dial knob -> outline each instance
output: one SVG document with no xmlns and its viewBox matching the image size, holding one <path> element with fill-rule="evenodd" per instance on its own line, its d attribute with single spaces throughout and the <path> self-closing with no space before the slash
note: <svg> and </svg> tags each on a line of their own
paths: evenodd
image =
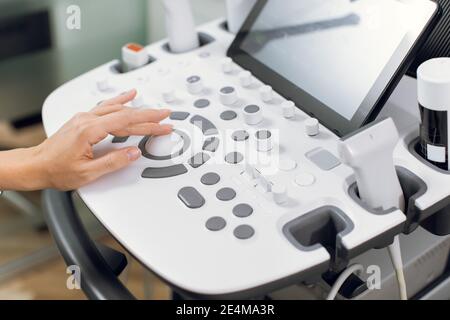
<svg viewBox="0 0 450 320">
<path fill-rule="evenodd" d="M 314 118 L 310 118 L 305 121 L 305 131 L 308 136 L 315 136 L 319 134 L 320 133 L 319 122 L 318 120 Z"/>
<path fill-rule="evenodd" d="M 245 107 L 243 112 L 244 116 L 244 119 L 247 125 L 255 125 L 259 123 L 263 120 L 263 117 L 262 112 L 259 106 L 255 105 L 249 105 Z"/>
<path fill-rule="evenodd" d="M 295 114 L 295 107 L 296 109 L 294 102 L 290 101 L 285 101 L 284 103 L 283 101 L 282 108 L 283 116 L 287 119 L 293 118 Z"/>
<path fill-rule="evenodd" d="M 138 97 L 137 95 L 133 101 L 132 100 L 132 105 L 133 107 L 137 107 L 137 108 L 141 107 L 145 105 L 144 97 L 142 95 L 138 95 Z"/>
<path fill-rule="evenodd" d="M 96 85 L 98 90 L 102 92 L 108 91 L 111 87 L 109 81 L 110 80 L 106 77 L 102 78 L 100 78 L 96 80 Z"/>
<path fill-rule="evenodd" d="M 176 96 L 175 91 L 173 88 L 169 87 L 163 89 L 162 94 L 163 99 L 166 103 L 170 103 L 176 101 Z"/>
<path fill-rule="evenodd" d="M 228 74 L 233 72 L 233 62 L 231 58 L 227 57 L 228 58 L 224 58 L 221 63 L 222 67 L 222 72 Z"/>
<path fill-rule="evenodd" d="M 202 78 L 196 75 L 192 76 L 191 76 L 186 79 L 186 84 L 188 92 L 192 94 L 198 94 L 202 92 L 204 88 Z"/>
<path fill-rule="evenodd" d="M 261 87 L 259 91 L 260 93 L 261 100 L 264 102 L 270 102 L 273 98 L 273 90 L 271 86 L 265 85 Z"/>
<path fill-rule="evenodd" d="M 236 91 L 234 87 L 229 86 L 221 88 L 219 92 L 220 98 L 221 103 L 225 105 L 231 105 L 237 102 L 238 100 L 238 96 Z"/>
<path fill-rule="evenodd" d="M 252 73 L 248 71 L 242 71 L 239 75 L 239 79 L 241 86 L 246 87 L 248 87 L 252 85 L 254 79 Z"/>
<path fill-rule="evenodd" d="M 272 133 L 268 130 L 259 130 L 261 131 L 257 131 L 255 135 L 257 144 L 257 150 L 261 152 L 266 152 L 271 150 L 273 146 L 272 145 Z"/>
<path fill-rule="evenodd" d="M 278 204 L 283 204 L 283 203 L 287 202 L 288 198 L 287 187 L 281 184 L 274 184 L 272 187 L 272 192 L 274 201 Z"/>
</svg>

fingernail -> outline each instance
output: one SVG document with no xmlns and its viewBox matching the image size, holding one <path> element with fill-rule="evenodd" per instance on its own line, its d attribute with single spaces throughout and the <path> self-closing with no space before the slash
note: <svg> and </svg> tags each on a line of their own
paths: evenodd
<svg viewBox="0 0 450 320">
<path fill-rule="evenodd" d="M 127 151 L 127 154 L 130 161 L 134 161 L 141 157 L 141 150 L 137 148 L 132 148 Z"/>
<path fill-rule="evenodd" d="M 163 113 L 169 113 L 169 114 L 173 112 L 169 109 L 161 109 L 159 110 Z"/>
<path fill-rule="evenodd" d="M 128 95 L 134 92 L 136 90 L 134 89 L 127 91 L 122 93 L 121 95 Z"/>
</svg>

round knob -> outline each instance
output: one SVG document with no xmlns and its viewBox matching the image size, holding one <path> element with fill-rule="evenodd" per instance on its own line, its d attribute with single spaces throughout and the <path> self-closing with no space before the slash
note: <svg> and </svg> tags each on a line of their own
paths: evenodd
<svg viewBox="0 0 450 320">
<path fill-rule="evenodd" d="M 310 118 L 305 121 L 305 131 L 308 136 L 315 136 L 319 134 L 320 133 L 319 122 L 318 120 L 314 118 Z"/>
<path fill-rule="evenodd" d="M 272 192 L 274 201 L 278 204 L 283 204 L 283 203 L 287 202 L 288 198 L 287 187 L 281 184 L 274 184 L 272 187 Z"/>
<path fill-rule="evenodd" d="M 166 103 L 170 103 L 176 101 L 176 98 L 175 91 L 173 88 L 169 87 L 168 88 L 164 88 L 162 94 L 163 99 Z"/>
<path fill-rule="evenodd" d="M 257 132 L 256 131 L 255 137 L 256 135 L 257 149 L 258 151 L 265 152 L 270 151 L 272 148 L 272 135 L 270 131 L 268 130 L 261 130 Z"/>
<path fill-rule="evenodd" d="M 263 117 L 262 112 L 259 106 L 255 105 L 249 105 L 245 107 L 243 112 L 244 116 L 245 123 L 249 125 L 255 125 L 259 123 L 263 120 Z"/>
<path fill-rule="evenodd" d="M 220 89 L 219 96 L 220 94 L 220 100 L 222 104 L 227 105 L 231 105 L 237 102 L 238 98 L 237 92 L 236 91 L 234 87 L 228 86 Z"/>
<path fill-rule="evenodd" d="M 201 77 L 194 75 L 195 76 L 191 76 L 186 79 L 186 84 L 188 92 L 192 94 L 197 94 L 203 91 L 204 88 L 202 79 L 201 78 Z"/>
<path fill-rule="evenodd" d="M 231 58 L 228 57 L 223 59 L 221 64 L 222 66 L 222 71 L 227 74 L 230 73 L 232 73 L 233 69 L 233 62 Z"/>
<path fill-rule="evenodd" d="M 145 105 L 144 97 L 142 95 L 138 95 L 132 102 L 132 106 L 135 107 L 141 107 Z"/>
<path fill-rule="evenodd" d="M 259 93 L 260 91 L 260 96 L 263 102 L 270 102 L 273 98 L 273 90 L 271 86 L 265 85 L 264 86 L 260 88 Z"/>
<path fill-rule="evenodd" d="M 283 101 L 282 108 L 283 116 L 287 119 L 293 118 L 295 115 L 295 107 L 296 109 L 294 102 L 290 101 L 285 101 L 284 103 Z"/>
<path fill-rule="evenodd" d="M 101 78 L 97 79 L 96 84 L 98 90 L 102 92 L 108 91 L 110 88 L 110 86 L 109 79 L 105 77 L 103 78 Z"/>
<path fill-rule="evenodd" d="M 170 134 L 162 136 L 154 136 L 149 138 L 145 145 L 145 150 L 147 154 L 151 157 L 156 160 L 164 160 L 172 158 L 179 156 L 182 152 L 185 143 L 183 137 L 175 131 Z"/>
<path fill-rule="evenodd" d="M 248 87 L 252 85 L 253 83 L 253 75 L 248 71 L 243 71 L 239 74 L 239 78 L 240 84 L 244 87 Z"/>
</svg>

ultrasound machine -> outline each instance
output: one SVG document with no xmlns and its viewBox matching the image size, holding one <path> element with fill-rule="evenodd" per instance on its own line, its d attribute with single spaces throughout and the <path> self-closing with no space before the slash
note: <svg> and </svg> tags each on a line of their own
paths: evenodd
<svg viewBox="0 0 450 320">
<path fill-rule="evenodd" d="M 164 0 L 168 38 L 146 46 L 133 43 L 123 45 L 121 59 L 108 62 L 61 86 L 46 99 L 42 112 L 46 134 L 51 136 L 71 117 L 129 89 L 136 88 L 139 94 L 130 106 L 137 108 L 170 108 L 173 112 L 165 122 L 173 124 L 174 132 L 166 136 L 109 137 L 96 146 L 96 155 L 127 146 L 140 146 L 143 157 L 129 167 L 76 191 L 97 219 L 130 254 L 169 285 L 178 297 L 198 299 L 322 299 L 327 298 L 353 299 L 450 299 L 450 172 L 424 158 L 420 128 L 423 117 L 418 102 L 417 67 L 429 58 L 450 56 L 450 1 L 412 0 L 307 0 L 293 1 L 271 0 L 227 0 L 227 17 L 195 27 L 189 1 Z M 87 296 L 94 299 L 129 299 L 134 298 L 117 278 L 127 263 L 121 253 L 96 244 L 89 236 L 80 221 L 69 193 L 46 190 L 47 221 L 67 265 L 78 265 L 85 271 L 80 283 Z M 448 161 L 448 150 L 443 149 L 443 160 Z M 385 197 L 393 197 L 393 202 L 383 202 Z"/>
</svg>

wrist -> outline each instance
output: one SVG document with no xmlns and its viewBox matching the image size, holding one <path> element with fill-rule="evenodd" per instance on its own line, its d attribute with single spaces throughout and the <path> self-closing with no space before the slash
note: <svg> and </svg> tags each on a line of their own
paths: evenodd
<svg viewBox="0 0 450 320">
<path fill-rule="evenodd" d="M 39 146 L 2 152 L 0 154 L 0 189 L 9 190 L 26 191 L 39 190 L 51 187 L 48 175 L 46 171 L 45 158 L 43 157 L 41 144 Z"/>
</svg>

